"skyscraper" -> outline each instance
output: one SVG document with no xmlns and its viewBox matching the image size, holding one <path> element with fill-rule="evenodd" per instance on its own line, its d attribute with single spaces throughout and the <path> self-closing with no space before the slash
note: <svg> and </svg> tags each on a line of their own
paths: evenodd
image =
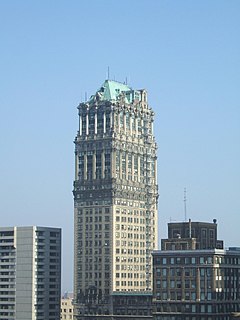
<svg viewBox="0 0 240 320">
<path fill-rule="evenodd" d="M 0 320 L 55 320 L 60 319 L 60 304 L 61 282 L 61 229 L 41 227 L 0 227 Z"/>
<path fill-rule="evenodd" d="M 81 318 L 85 313 L 112 314 L 112 297 L 119 293 L 147 293 L 152 291 L 152 261 L 151 252 L 157 248 L 157 201 L 158 197 L 157 176 L 157 148 L 153 132 L 154 113 L 148 104 L 146 90 L 134 90 L 125 84 L 114 81 L 106 80 L 99 90 L 88 101 L 79 104 L 79 128 L 75 141 L 75 171 L 74 192 L 74 251 L 75 262 L 74 267 L 74 297 L 76 314 Z"/>
</svg>

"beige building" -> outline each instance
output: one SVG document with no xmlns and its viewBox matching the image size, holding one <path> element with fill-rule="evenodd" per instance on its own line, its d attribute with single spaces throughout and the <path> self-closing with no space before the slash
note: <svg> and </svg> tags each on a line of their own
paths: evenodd
<svg viewBox="0 0 240 320">
<path fill-rule="evenodd" d="M 148 104 L 146 90 L 134 90 L 124 84 L 114 81 L 106 80 L 101 88 L 86 102 L 79 104 L 79 128 L 75 141 L 75 180 L 74 184 L 75 230 L 75 245 L 74 298 L 76 314 L 79 320 L 88 313 L 97 314 L 113 314 L 112 306 L 113 296 L 125 292 L 152 292 L 152 251 L 157 248 L 157 200 L 158 196 L 157 179 L 157 148 L 153 132 L 154 113 Z"/>
<path fill-rule="evenodd" d="M 73 307 L 72 298 L 62 298 L 61 301 L 61 320 L 73 320 Z"/>
</svg>

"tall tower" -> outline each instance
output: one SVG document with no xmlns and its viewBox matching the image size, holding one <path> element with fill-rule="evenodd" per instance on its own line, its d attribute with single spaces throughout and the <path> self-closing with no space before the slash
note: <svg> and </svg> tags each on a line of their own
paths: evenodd
<svg viewBox="0 0 240 320">
<path fill-rule="evenodd" d="M 127 292 L 152 292 L 152 263 L 151 252 L 157 248 L 157 201 L 158 197 L 157 176 L 157 148 L 153 132 L 154 113 L 147 103 L 147 92 L 143 90 L 134 90 L 124 84 L 114 81 L 106 80 L 100 89 L 87 102 L 78 104 L 79 128 L 75 141 L 75 161 L 74 204 L 74 293 L 75 309 L 79 320 L 85 313 L 112 314 L 112 295 Z"/>
</svg>

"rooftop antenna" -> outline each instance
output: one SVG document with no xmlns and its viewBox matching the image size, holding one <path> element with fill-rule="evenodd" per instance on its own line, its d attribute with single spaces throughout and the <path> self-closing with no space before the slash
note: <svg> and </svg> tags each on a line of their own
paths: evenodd
<svg viewBox="0 0 240 320">
<path fill-rule="evenodd" d="M 85 92 L 85 103 L 87 100 L 87 92 Z"/>
<path fill-rule="evenodd" d="M 126 76 L 126 81 L 125 79 L 126 85 L 128 84 L 128 80 Z"/>
<path fill-rule="evenodd" d="M 186 195 L 186 188 L 184 188 L 184 213 L 185 223 L 187 220 L 187 208 L 186 204 L 187 200 Z"/>
<path fill-rule="evenodd" d="M 109 80 L 110 76 L 110 69 L 108 65 L 107 76 L 107 80 Z"/>
</svg>

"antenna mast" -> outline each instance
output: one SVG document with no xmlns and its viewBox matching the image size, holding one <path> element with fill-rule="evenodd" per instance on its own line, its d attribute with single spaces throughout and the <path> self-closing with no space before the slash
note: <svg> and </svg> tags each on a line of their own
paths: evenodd
<svg viewBox="0 0 240 320">
<path fill-rule="evenodd" d="M 187 208 L 186 204 L 187 200 L 186 195 L 186 188 L 184 188 L 184 213 L 185 223 L 187 220 Z"/>
</svg>

